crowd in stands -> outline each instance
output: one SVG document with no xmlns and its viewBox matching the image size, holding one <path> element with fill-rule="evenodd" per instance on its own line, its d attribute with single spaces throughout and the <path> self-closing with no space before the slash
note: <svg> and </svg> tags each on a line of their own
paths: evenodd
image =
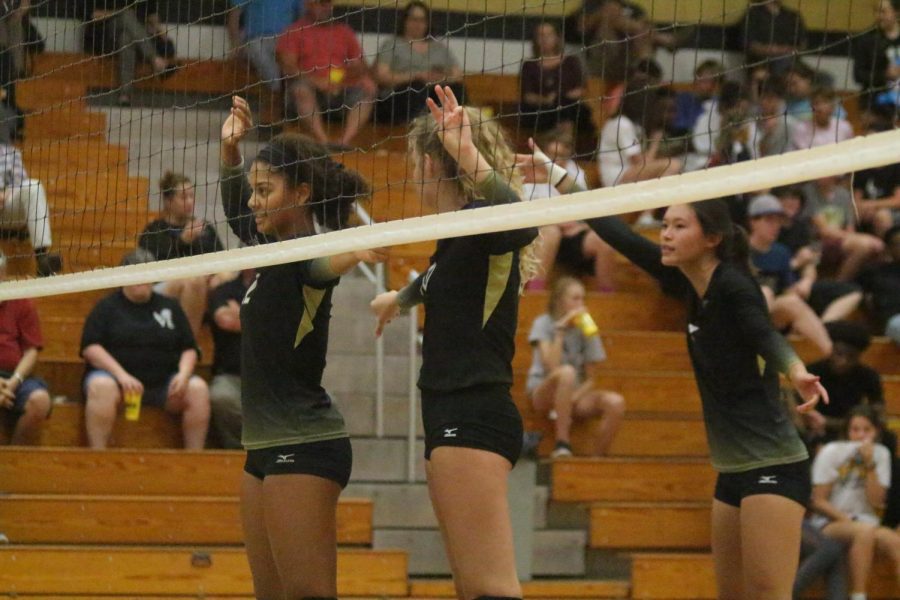
<svg viewBox="0 0 900 600">
<path fill-rule="evenodd" d="M 804 60 L 810 42 L 801 15 L 776 0 L 750 4 L 740 28 L 746 68 L 730 71 L 713 59 L 698 63 L 690 87 L 667 85 L 654 58 L 656 49 L 685 46 L 684 35 L 655 29 L 645 12 L 627 0 L 586 0 L 574 24 L 584 52 L 568 55 L 565 33 L 558 22 L 542 22 L 533 29 L 531 56 L 521 63 L 519 107 L 514 116 L 520 144 L 535 143 L 568 174 L 588 188 L 590 169 L 608 187 L 817 147 L 896 127 L 900 70 L 900 0 L 879 0 L 872 29 L 850 40 L 860 119 L 851 124 L 848 108 L 828 77 Z M 812 469 L 811 515 L 804 526 L 804 558 L 797 581 L 797 595 L 819 575 L 827 575 L 827 597 L 862 599 L 874 556 L 882 552 L 900 569 L 900 485 L 891 484 L 898 464 L 896 436 L 884 428 L 885 402 L 880 375 L 860 361 L 874 334 L 888 336 L 900 347 L 900 163 L 727 198 L 734 218 L 747 228 L 754 272 L 777 328 L 809 338 L 822 356 L 808 366 L 829 392 L 832 402 L 795 419 L 810 446 L 818 450 Z M 185 448 L 200 449 L 209 444 L 240 449 L 240 303 L 256 276 L 251 271 L 123 287 L 100 301 L 85 321 L 80 348 L 86 367 L 83 384 L 88 445 L 107 447 L 125 394 L 139 393 L 144 403 L 180 415 Z M 312 138 L 336 148 L 348 148 L 369 119 L 401 126 L 421 111 L 437 82 L 465 98 L 463 67 L 444 39 L 433 33 L 430 6 L 414 0 L 398 11 L 395 36 L 382 42 L 370 65 L 355 31 L 333 15 L 331 0 L 233 0 L 226 24 L 234 58 L 245 59 Z M 626 398 L 596 385 L 595 368 L 607 355 L 585 306 L 586 291 L 615 291 L 615 252 L 582 222 L 570 222 L 543 227 L 540 259 L 546 276 L 530 283 L 530 290 L 549 289 L 547 311 L 532 323 L 528 339 L 533 355 L 525 392 L 534 410 L 554 422 L 554 457 L 571 455 L 572 423 L 600 417 L 593 453 L 607 454 L 624 418 Z M 52 275 L 63 268 L 52 247 L 47 198 L 41 181 L 29 178 L 15 141 L 22 139 L 21 114 L 15 100 L 15 80 L 27 71 L 26 57 L 0 52 L 0 122 L 13 124 L 0 130 L 0 227 L 27 228 L 40 275 Z M 174 49 L 151 1 L 86 0 L 80 3 L 87 52 L 116 55 L 119 104 L 131 105 L 136 66 L 143 61 L 161 78 L 173 70 Z M 11 442 L 33 443 L 52 408 L 47 383 L 33 375 L 43 336 L 31 301 L 0 302 L 0 406 L 18 415 Z M 160 217 L 147 225 L 123 265 L 215 252 L 224 248 L 213 225 L 195 216 L 193 183 L 186 175 L 166 173 L 159 185 L 163 201 Z M 0 45 L 19 48 L 30 3 L 22 0 L 17 9 L 0 17 Z M 197 338 L 205 325 L 211 329 L 215 350 L 211 383 L 197 376 Z M 587 98 L 588 77 L 604 80 L 604 100 Z M 552 186 L 526 185 L 526 199 L 558 195 Z M 636 227 L 653 227 L 657 216 L 651 211 L 638 216 Z M 344 122 L 339 138 L 332 142 L 328 120 Z M 586 135 L 597 148 L 585 159 L 579 148 Z M 594 131 L 593 110 L 607 116 L 599 132 Z M 5 278 L 6 259 L 0 254 L 0 279 Z"/>
</svg>

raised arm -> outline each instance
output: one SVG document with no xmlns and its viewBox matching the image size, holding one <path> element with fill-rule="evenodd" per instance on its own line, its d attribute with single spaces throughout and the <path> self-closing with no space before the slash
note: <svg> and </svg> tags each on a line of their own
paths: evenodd
<svg viewBox="0 0 900 600">
<path fill-rule="evenodd" d="M 246 244 L 253 244 L 267 241 L 265 236 L 258 232 L 252 213 L 248 205 L 252 192 L 251 188 L 243 169 L 243 158 L 239 146 L 240 142 L 252 126 L 252 117 L 249 106 L 243 98 L 234 95 L 230 113 L 222 127 L 220 151 L 221 192 L 224 211 L 229 225 L 236 235 Z"/>
</svg>

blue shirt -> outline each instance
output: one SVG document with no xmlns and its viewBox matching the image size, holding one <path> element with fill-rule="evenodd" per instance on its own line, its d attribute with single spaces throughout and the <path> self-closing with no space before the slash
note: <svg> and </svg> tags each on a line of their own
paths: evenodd
<svg viewBox="0 0 900 600">
<path fill-rule="evenodd" d="M 304 14 L 303 0 L 230 0 L 231 5 L 242 10 L 242 28 L 246 40 L 279 35 L 292 23 Z"/>
<path fill-rule="evenodd" d="M 783 244 L 775 242 L 767 252 L 751 251 L 752 261 L 757 270 L 757 279 L 760 284 L 771 288 L 775 293 L 779 294 L 795 283 L 796 279 L 790 265 L 792 256 L 790 250 Z"/>
<path fill-rule="evenodd" d="M 690 92 L 681 92 L 676 97 L 676 114 L 674 124 L 676 130 L 689 132 L 693 131 L 694 126 L 704 111 L 703 107 L 705 100 Z"/>
</svg>

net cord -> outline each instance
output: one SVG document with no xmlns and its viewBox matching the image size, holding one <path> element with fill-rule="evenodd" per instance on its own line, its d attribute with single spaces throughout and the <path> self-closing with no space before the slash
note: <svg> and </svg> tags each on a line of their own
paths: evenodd
<svg viewBox="0 0 900 600">
<path fill-rule="evenodd" d="M 554 197 L 477 209 L 477 215 L 467 210 L 386 222 L 280 242 L 146 264 L 108 268 L 38 279 L 11 281 L 0 284 L 0 300 L 72 293 L 152 282 L 173 280 L 286 263 L 347 252 L 502 231 L 647 210 L 813 180 L 818 178 L 845 174 L 894 163 L 900 155 L 900 129 L 858 137 L 831 145 L 658 179 Z"/>
</svg>

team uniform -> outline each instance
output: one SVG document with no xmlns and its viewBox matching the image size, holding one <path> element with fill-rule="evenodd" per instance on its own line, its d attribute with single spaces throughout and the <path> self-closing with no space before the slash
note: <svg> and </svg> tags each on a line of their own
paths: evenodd
<svg viewBox="0 0 900 600">
<path fill-rule="evenodd" d="M 240 317 L 242 324 L 241 349 L 241 388 L 243 421 L 242 442 L 248 453 L 244 471 L 259 479 L 275 474 L 310 474 L 332 480 L 345 487 L 349 479 L 352 463 L 352 454 L 344 420 L 321 383 L 326 360 L 332 292 L 339 280 L 324 267 L 328 259 L 315 259 L 261 268 L 242 301 Z M 242 168 L 222 166 L 222 199 L 230 226 L 246 244 L 264 243 L 271 240 L 257 231 L 248 203 L 251 192 Z"/>
<path fill-rule="evenodd" d="M 400 292 L 397 303 L 404 308 L 423 301 L 426 311 L 422 352 L 423 360 L 418 385 L 422 394 L 422 410 L 425 435 L 425 458 L 429 459 L 434 448 L 441 446 L 459 446 L 493 451 L 515 464 L 521 450 L 523 430 L 522 420 L 510 394 L 520 282 L 519 252 L 537 236 L 536 227 L 518 230 L 439 240 L 428 270 Z M 470 210 L 493 204 L 519 201 L 518 194 L 493 177 L 479 186 L 488 200 L 472 200 L 462 210 Z"/>
<path fill-rule="evenodd" d="M 688 303 L 687 343 L 701 398 L 712 463 L 719 475 L 714 498 L 737 507 L 743 498 L 756 494 L 775 494 L 784 496 L 805 505 L 810 495 L 807 451 L 781 402 L 778 372 L 785 372 L 799 359 L 787 341 L 773 329 L 763 295 L 750 273 L 733 264 L 722 262 L 715 269 L 704 298 L 699 298 L 688 280 L 678 269 L 662 265 L 659 246 L 634 233 L 619 219 L 608 217 L 590 220 L 589 224 L 606 242 L 661 282 L 666 288 L 678 291 Z"/>
</svg>

